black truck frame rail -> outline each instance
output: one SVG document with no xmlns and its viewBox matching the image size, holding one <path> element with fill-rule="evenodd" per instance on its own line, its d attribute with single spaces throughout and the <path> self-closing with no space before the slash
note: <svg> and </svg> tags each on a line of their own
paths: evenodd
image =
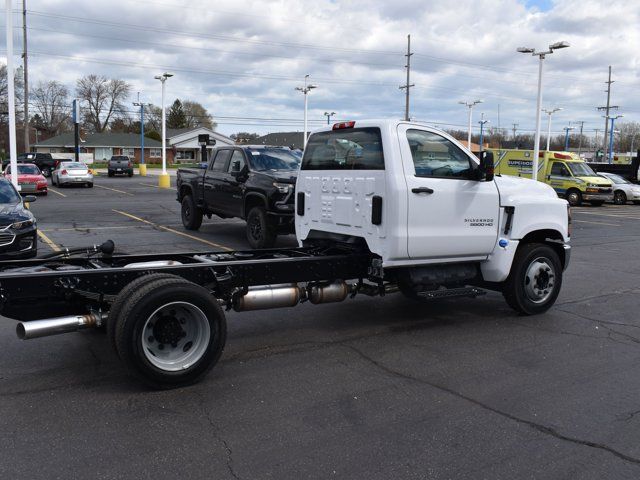
<svg viewBox="0 0 640 480">
<path fill-rule="evenodd" d="M 213 367 L 220 357 L 226 341 L 226 321 L 223 309 L 241 311 L 289 307 L 308 301 L 314 304 L 342 301 L 359 293 L 375 296 L 396 291 L 394 284 L 384 282 L 380 258 L 356 246 L 330 244 L 299 248 L 249 251 L 131 255 L 111 255 L 114 243 L 106 242 L 103 246 L 81 249 L 52 258 L 0 262 L 0 314 L 19 321 L 16 331 L 19 338 L 28 339 L 70 332 L 86 328 L 106 327 L 107 337 L 131 373 L 153 388 L 175 388 L 195 383 Z M 75 258 L 70 254 L 83 252 L 83 257 Z"/>
</svg>

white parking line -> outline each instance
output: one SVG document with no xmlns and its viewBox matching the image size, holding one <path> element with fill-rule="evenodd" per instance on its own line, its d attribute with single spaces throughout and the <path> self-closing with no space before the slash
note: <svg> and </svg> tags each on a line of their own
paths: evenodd
<svg viewBox="0 0 640 480">
<path fill-rule="evenodd" d="M 621 225 L 619 224 L 614 224 L 602 222 L 595 222 L 591 221 L 577 220 L 573 219 L 572 222 L 573 223 L 582 223 L 593 224 L 610 226 L 621 227 Z"/>
<path fill-rule="evenodd" d="M 66 195 L 56 190 L 51 187 L 48 187 L 48 191 L 54 193 L 63 197 L 66 197 Z"/>
<path fill-rule="evenodd" d="M 113 188 L 107 187 L 100 185 L 94 184 L 94 187 L 110 190 L 116 192 L 127 195 L 131 196 L 135 196 L 133 194 L 125 191 L 120 190 Z"/>
</svg>

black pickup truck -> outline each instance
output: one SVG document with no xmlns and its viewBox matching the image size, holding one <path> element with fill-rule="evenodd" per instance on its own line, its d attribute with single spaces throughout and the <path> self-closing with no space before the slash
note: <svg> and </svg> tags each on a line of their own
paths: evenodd
<svg viewBox="0 0 640 480">
<path fill-rule="evenodd" d="M 16 158 L 17 163 L 34 163 L 41 171 L 45 177 L 50 177 L 58 162 L 57 160 L 53 159 L 50 153 L 29 152 L 20 154 Z M 5 159 L 1 164 L 4 171 L 11 160 Z"/>
<path fill-rule="evenodd" d="M 294 191 L 298 168 L 301 158 L 287 147 L 261 146 L 231 146 L 214 149 L 208 164 L 203 164 L 201 169 L 179 169 L 177 175 L 177 199 L 181 204 L 181 214 L 183 225 L 190 230 L 196 230 L 201 226 L 203 215 L 210 217 L 216 215 L 222 218 L 241 218 L 247 221 L 247 239 L 252 248 L 267 248 L 272 247 L 278 234 L 289 234 L 294 232 Z"/>
</svg>

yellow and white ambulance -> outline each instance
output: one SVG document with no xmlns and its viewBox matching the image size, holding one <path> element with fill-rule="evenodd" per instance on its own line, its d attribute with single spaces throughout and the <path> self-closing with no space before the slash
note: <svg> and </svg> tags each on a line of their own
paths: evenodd
<svg viewBox="0 0 640 480">
<path fill-rule="evenodd" d="M 552 186 L 558 195 L 566 199 L 573 206 L 578 206 L 584 201 L 597 206 L 601 205 L 606 201 L 611 202 L 613 198 L 612 182 L 599 176 L 576 154 L 568 152 L 540 151 L 539 156 L 538 171 L 537 176 L 538 180 Z M 496 174 L 526 177 L 532 178 L 533 150 L 497 149 L 490 149 L 494 156 Z"/>
</svg>

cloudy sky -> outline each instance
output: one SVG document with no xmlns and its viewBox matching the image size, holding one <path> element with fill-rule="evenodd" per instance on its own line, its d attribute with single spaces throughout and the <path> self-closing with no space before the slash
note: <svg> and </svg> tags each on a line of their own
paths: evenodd
<svg viewBox="0 0 640 480">
<path fill-rule="evenodd" d="M 560 40 L 569 41 L 572 47 L 557 51 L 544 61 L 544 107 L 563 107 L 553 118 L 552 130 L 558 133 L 571 122 L 584 121 L 585 134 L 603 133 L 604 121 L 595 107 L 606 104 L 605 83 L 609 64 L 613 67 L 612 105 L 619 105 L 625 120 L 640 121 L 640 9 L 637 0 L 314 0 L 218 0 L 214 1 L 180 0 L 27 0 L 31 81 L 57 79 L 74 89 L 77 77 L 94 73 L 127 80 L 143 101 L 160 104 L 160 83 L 152 78 L 165 70 L 176 74 L 166 83 L 168 103 L 177 97 L 199 101 L 213 114 L 222 133 L 302 130 L 303 95 L 295 90 L 307 73 L 318 88 L 309 95 L 309 116 L 312 127 L 326 122 L 323 112 L 337 112 L 336 119 L 404 116 L 404 94 L 398 87 L 405 82 L 406 35 L 411 33 L 412 63 L 411 117 L 446 127 L 466 129 L 467 111 L 458 101 L 481 99 L 485 102 L 474 109 L 474 128 L 482 112 L 494 127 L 510 128 L 516 122 L 520 133 L 534 130 L 538 58 L 516 52 L 516 47 L 529 46 L 541 49 Z M 22 47 L 21 14 L 22 0 L 14 0 L 14 40 L 17 64 Z"/>
</svg>

